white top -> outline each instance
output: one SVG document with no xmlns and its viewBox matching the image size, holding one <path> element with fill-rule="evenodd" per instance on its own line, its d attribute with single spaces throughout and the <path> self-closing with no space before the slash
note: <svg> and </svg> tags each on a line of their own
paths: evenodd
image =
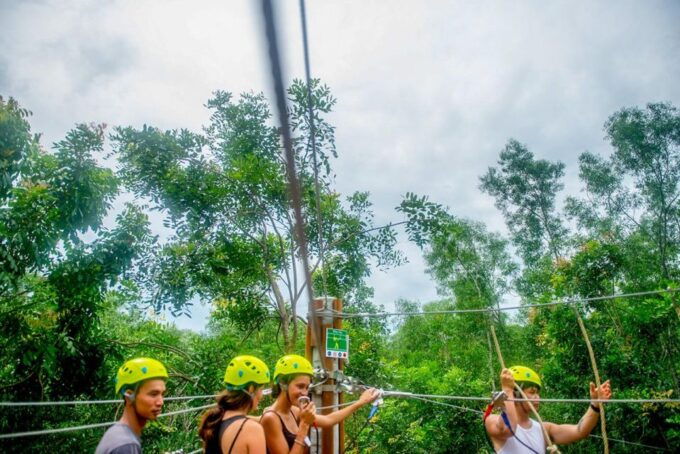
<svg viewBox="0 0 680 454">
<path fill-rule="evenodd" d="M 546 445 L 542 429 L 538 422 L 530 419 L 531 424 L 530 428 L 526 429 L 523 428 L 518 424 L 515 429 L 515 436 L 509 437 L 499 452 L 499 454 L 520 454 L 533 453 L 526 446 L 530 447 L 536 452 L 540 454 L 545 454 L 546 450 Z M 525 444 L 523 445 L 519 440 Z"/>
</svg>

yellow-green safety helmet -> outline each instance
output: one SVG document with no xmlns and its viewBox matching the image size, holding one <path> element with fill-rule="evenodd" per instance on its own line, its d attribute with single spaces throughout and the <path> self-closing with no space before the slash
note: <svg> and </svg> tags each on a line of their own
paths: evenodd
<svg viewBox="0 0 680 454">
<path fill-rule="evenodd" d="M 530 368 L 523 366 L 514 366 L 509 369 L 511 372 L 516 383 L 521 383 L 519 382 L 529 383 L 537 386 L 542 389 L 542 384 L 541 380 L 539 376 L 535 371 Z"/>
<path fill-rule="evenodd" d="M 233 390 L 238 389 L 243 389 L 247 386 L 252 383 L 259 385 L 267 385 L 270 381 L 270 373 L 266 364 L 257 357 L 248 355 L 242 355 L 234 358 L 230 361 L 226 369 L 224 379 L 227 389 Z"/>
<path fill-rule="evenodd" d="M 280 375 L 300 374 L 304 374 L 312 376 L 314 375 L 314 370 L 310 362 L 305 358 L 299 355 L 291 354 L 281 357 L 276 363 L 274 375 L 275 382 Z"/>
<path fill-rule="evenodd" d="M 168 379 L 168 374 L 166 368 L 162 363 L 154 359 L 148 358 L 135 358 L 126 362 L 119 368 L 115 382 L 115 391 L 118 395 L 124 387 L 133 386 L 142 381 L 154 378 L 161 378 Z"/>
</svg>

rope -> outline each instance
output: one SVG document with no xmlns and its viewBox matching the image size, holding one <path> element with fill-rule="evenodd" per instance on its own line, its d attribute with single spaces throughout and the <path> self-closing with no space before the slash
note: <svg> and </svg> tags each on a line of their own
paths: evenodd
<svg viewBox="0 0 680 454">
<path fill-rule="evenodd" d="M 392 316 L 440 315 L 449 314 L 482 313 L 491 313 L 537 307 L 545 307 L 561 305 L 570 305 L 590 302 L 632 297 L 645 296 L 657 294 L 678 292 L 680 289 L 676 288 L 663 289 L 623 294 L 615 294 L 611 295 L 587 298 L 562 300 L 543 303 L 537 303 L 521 305 L 472 309 L 462 309 L 431 311 L 407 312 L 388 312 L 366 313 L 349 313 L 336 311 L 332 311 L 334 315 L 341 316 L 345 318 L 379 317 Z"/>
<path fill-rule="evenodd" d="M 531 411 L 538 421 L 541 427 L 547 442 L 547 450 L 559 454 L 560 452 L 558 448 L 554 444 L 551 439 L 542 419 L 536 410 L 532 402 L 528 399 L 526 395 L 519 385 L 515 382 L 515 389 L 519 392 L 523 399 L 526 399 Z M 507 369 L 506 368 L 502 354 L 493 324 L 490 324 L 491 331 L 499 361 L 503 369 Z"/>
<path fill-rule="evenodd" d="M 29 402 L 31 401 L 19 402 L 0 402 L 0 407 L 19 407 L 42 406 L 82 405 L 111 404 L 123 403 L 121 399 L 112 399 L 110 400 L 86 400 L 64 401 L 37 401 Z M 217 396 L 213 395 L 198 395 L 196 396 L 188 396 L 166 397 L 165 396 L 164 401 L 175 401 L 214 398 Z"/>
<path fill-rule="evenodd" d="M 102 427 L 107 427 L 116 423 L 118 421 L 112 421 L 110 422 L 98 423 L 85 425 L 61 428 L 22 432 L 6 434 L 0 434 L 0 439 L 5 439 L 52 434 L 76 431 Z M 177 415 L 209 408 L 215 406 L 213 404 L 197 407 L 196 407 L 165 413 L 158 416 L 158 418 Z"/>
<path fill-rule="evenodd" d="M 601 386 L 601 382 L 598 368 L 593 349 L 584 323 L 578 309 L 574 306 L 572 306 L 580 329 L 583 337 L 586 344 L 595 379 L 596 386 L 599 388 Z M 605 409 L 604 404 L 600 404 L 600 424 L 605 454 L 609 454 L 609 446 L 606 428 Z"/>
<path fill-rule="evenodd" d="M 490 375 L 490 382 L 492 391 L 496 389 L 495 382 L 495 375 L 493 365 L 493 358 L 491 340 L 490 335 L 487 329 L 486 336 L 487 334 L 488 354 L 489 352 L 488 359 L 488 363 Z M 488 317 L 487 318 L 487 323 L 490 323 Z"/>
<path fill-rule="evenodd" d="M 296 238 L 300 252 L 303 267 L 308 299 L 309 321 L 315 345 L 320 345 L 321 338 L 314 303 L 307 242 L 302 211 L 301 190 L 295 166 L 295 156 L 292 141 L 291 131 L 288 119 L 287 102 L 283 85 L 283 79 L 273 7 L 271 0 L 262 0 L 262 9 L 265 25 L 272 79 L 283 139 L 283 143 L 285 151 L 286 173 L 288 181 L 288 187 L 294 212 Z"/>
</svg>

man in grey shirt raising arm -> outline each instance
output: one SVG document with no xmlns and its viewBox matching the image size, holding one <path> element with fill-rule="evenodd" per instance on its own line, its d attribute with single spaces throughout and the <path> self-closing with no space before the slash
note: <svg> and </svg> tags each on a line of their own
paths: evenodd
<svg viewBox="0 0 680 454">
<path fill-rule="evenodd" d="M 118 371 L 116 382 L 116 394 L 122 395 L 125 402 L 125 408 L 121 419 L 107 430 L 96 449 L 95 454 L 142 454 L 140 438 L 142 431 L 148 420 L 155 420 L 161 412 L 165 390 L 165 380 L 169 377 L 163 364 L 156 360 L 148 358 L 137 358 L 128 361 L 122 365 Z"/>
</svg>

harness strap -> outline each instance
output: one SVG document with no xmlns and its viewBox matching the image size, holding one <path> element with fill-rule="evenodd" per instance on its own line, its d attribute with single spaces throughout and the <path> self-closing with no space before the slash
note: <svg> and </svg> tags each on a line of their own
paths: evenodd
<svg viewBox="0 0 680 454">
<path fill-rule="evenodd" d="M 485 422 L 488 417 L 492 413 L 494 408 L 493 404 L 488 404 L 483 415 L 483 422 Z"/>
<path fill-rule="evenodd" d="M 539 454 L 539 453 L 520 439 L 513 430 L 510 423 L 509 419 L 504 410 L 501 414 L 503 421 L 515 439 L 533 453 L 535 454 Z"/>
</svg>

